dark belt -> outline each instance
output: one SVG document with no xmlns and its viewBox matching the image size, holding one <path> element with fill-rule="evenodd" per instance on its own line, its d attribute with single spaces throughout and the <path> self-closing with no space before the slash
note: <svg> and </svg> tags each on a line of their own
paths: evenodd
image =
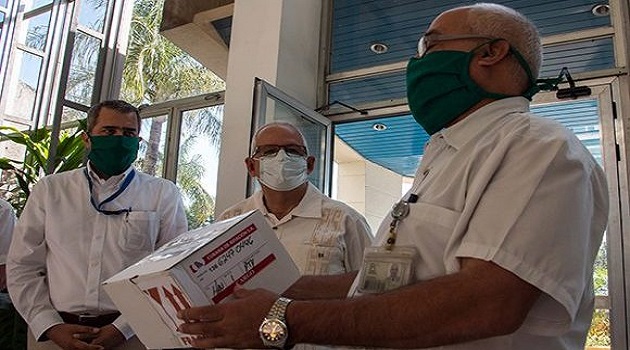
<svg viewBox="0 0 630 350">
<path fill-rule="evenodd" d="M 86 314 L 76 314 L 64 312 L 58 312 L 65 323 L 83 325 L 87 326 L 100 328 L 105 326 L 114 322 L 114 320 L 120 316 L 120 313 L 118 312 L 107 314 L 100 315 Z"/>
</svg>

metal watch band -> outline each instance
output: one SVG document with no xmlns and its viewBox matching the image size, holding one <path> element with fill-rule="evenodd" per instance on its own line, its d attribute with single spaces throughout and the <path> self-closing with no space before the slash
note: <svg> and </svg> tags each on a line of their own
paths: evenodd
<svg viewBox="0 0 630 350">
<path fill-rule="evenodd" d="M 269 319 L 275 318 L 285 322 L 285 318 L 286 310 L 288 306 L 292 301 L 291 299 L 283 297 L 280 297 L 275 301 L 270 310 L 267 316 L 268 320 Z"/>
</svg>

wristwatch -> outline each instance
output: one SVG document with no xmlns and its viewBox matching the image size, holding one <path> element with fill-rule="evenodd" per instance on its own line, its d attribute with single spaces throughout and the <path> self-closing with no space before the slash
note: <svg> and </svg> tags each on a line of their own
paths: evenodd
<svg viewBox="0 0 630 350">
<path fill-rule="evenodd" d="M 265 346 L 274 348 L 283 349 L 288 338 L 288 328 L 285 319 L 285 315 L 287 307 L 293 300 L 283 297 L 279 297 L 274 303 L 259 328 L 259 334 Z"/>
</svg>

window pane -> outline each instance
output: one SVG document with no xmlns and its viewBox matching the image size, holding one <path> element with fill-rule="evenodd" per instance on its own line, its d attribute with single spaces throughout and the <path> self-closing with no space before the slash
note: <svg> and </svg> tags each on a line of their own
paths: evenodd
<svg viewBox="0 0 630 350">
<path fill-rule="evenodd" d="M 163 167 L 166 149 L 166 141 L 168 118 L 167 114 L 154 117 L 144 118 L 142 121 L 140 136 L 142 137 L 138 154 L 138 158 L 134 164 L 135 167 L 144 172 L 151 175 L 161 177 L 163 176 Z"/>
<path fill-rule="evenodd" d="M 5 7 L 6 9 L 7 5 L 7 0 L 0 0 L 0 5 L 1 7 Z"/>
<path fill-rule="evenodd" d="M 25 151 L 26 150 L 25 146 L 5 139 L 6 140 L 0 141 L 0 157 L 6 157 L 12 159 L 19 160 L 23 160 Z M 30 126 L 5 120 L 2 125 L 4 126 L 13 127 L 19 130 L 28 130 Z"/>
<path fill-rule="evenodd" d="M 107 9 L 108 1 L 100 0 L 83 0 L 80 4 L 79 16 L 78 17 L 79 24 L 87 27 L 99 32 L 103 31 L 105 15 Z"/>
<path fill-rule="evenodd" d="M 87 118 L 87 113 L 82 111 L 77 110 L 66 106 L 63 107 L 62 116 L 62 123 L 65 122 L 73 121 Z"/>
<path fill-rule="evenodd" d="M 1 38 L 4 27 L 5 17 L 5 13 L 1 12 L 0 13 L 0 38 Z M 4 44 L 3 46 L 0 42 L 0 60 L 3 55 L 4 49 Z"/>
<path fill-rule="evenodd" d="M 24 20 L 23 24 L 27 32 L 17 33 L 18 38 L 18 42 L 22 43 L 31 48 L 41 51 L 45 51 L 49 27 L 51 12 L 47 11 L 34 17 Z"/>
<path fill-rule="evenodd" d="M 17 49 L 15 52 L 15 61 L 14 61 L 9 82 L 7 101 L 7 114 L 25 119 L 30 120 L 34 106 L 37 89 L 42 62 L 42 58 L 38 56 Z"/>
<path fill-rule="evenodd" d="M 24 0 L 20 2 L 23 7 L 24 5 L 24 10 L 25 12 L 29 11 L 33 9 L 36 9 L 45 5 L 51 4 L 54 0 Z"/>
<path fill-rule="evenodd" d="M 223 114 L 223 105 L 196 109 L 183 112 L 180 143 L 179 148 L 177 174 L 177 184 L 183 197 L 190 230 L 212 222 L 215 216 L 215 205 L 221 125 Z"/>
<path fill-rule="evenodd" d="M 94 88 L 95 78 L 101 44 L 101 40 L 78 31 L 76 34 L 66 92 L 66 99 L 88 106 L 91 105 L 91 101 Z"/>
</svg>

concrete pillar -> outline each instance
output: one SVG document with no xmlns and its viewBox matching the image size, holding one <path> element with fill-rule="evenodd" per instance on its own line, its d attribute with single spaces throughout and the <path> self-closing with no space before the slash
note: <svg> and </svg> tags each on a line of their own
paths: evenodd
<svg viewBox="0 0 630 350">
<path fill-rule="evenodd" d="M 254 77 L 262 78 L 310 107 L 315 108 L 317 85 L 320 74 L 318 68 L 319 38 L 322 0 L 235 0 L 227 71 L 225 105 L 218 177 L 216 210 L 218 214 L 231 205 L 245 198 L 247 175 L 243 162 L 247 155 L 251 131 L 252 102 Z"/>
</svg>

